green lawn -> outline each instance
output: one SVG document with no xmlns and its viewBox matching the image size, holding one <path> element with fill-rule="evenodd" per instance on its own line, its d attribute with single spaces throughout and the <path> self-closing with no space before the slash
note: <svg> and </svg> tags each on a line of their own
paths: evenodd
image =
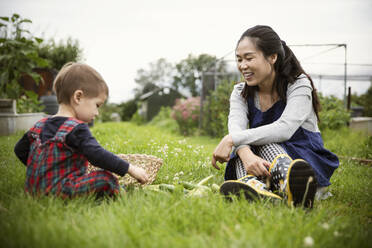
<svg viewBox="0 0 372 248">
<path fill-rule="evenodd" d="M 313 210 L 307 211 L 300 208 L 290 208 L 283 204 L 275 204 L 268 202 L 248 202 L 244 200 L 226 201 L 218 194 L 212 193 L 203 198 L 185 197 L 181 189 L 172 194 L 133 190 L 121 195 L 118 200 L 97 202 L 92 198 L 77 199 L 66 201 L 56 198 L 48 197 L 34 199 L 22 193 L 25 174 L 25 167 L 18 161 L 13 152 L 14 145 L 22 134 L 15 135 L 0 137 L 0 247 L 7 247 L 307 247 L 372 247 L 368 239 L 372 234 L 372 196 L 372 167 L 341 159 L 341 165 L 332 178 L 330 190 L 334 196 L 327 200 L 316 202 Z M 216 171 L 210 164 L 211 153 L 219 140 L 206 137 L 182 137 L 152 126 L 138 126 L 128 123 L 107 123 L 94 125 L 93 134 L 105 148 L 115 153 L 143 153 L 150 154 L 163 158 L 164 162 L 155 183 L 174 183 L 175 173 L 180 180 L 196 182 L 211 174 L 215 175 L 210 183 L 222 184 L 224 171 Z M 345 130 L 324 132 L 325 146 L 340 155 L 371 157 L 371 138 Z"/>
</svg>

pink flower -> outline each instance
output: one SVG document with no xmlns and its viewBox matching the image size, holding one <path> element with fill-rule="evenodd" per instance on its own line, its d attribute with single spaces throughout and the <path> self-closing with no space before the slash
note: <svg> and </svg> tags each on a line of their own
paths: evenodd
<svg viewBox="0 0 372 248">
<path fill-rule="evenodd" d="M 182 114 L 183 119 L 185 120 L 189 117 L 189 113 L 187 111 L 183 111 Z"/>
</svg>

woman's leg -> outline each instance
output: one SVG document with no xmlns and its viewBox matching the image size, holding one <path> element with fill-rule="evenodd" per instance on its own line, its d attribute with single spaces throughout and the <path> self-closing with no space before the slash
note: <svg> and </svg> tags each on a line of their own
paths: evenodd
<svg viewBox="0 0 372 248">
<path fill-rule="evenodd" d="M 259 156 L 271 163 L 270 170 L 271 175 L 270 180 L 271 187 L 267 188 L 277 192 L 288 200 L 288 205 L 303 205 L 310 208 L 313 206 L 314 198 L 316 190 L 316 183 L 314 171 L 306 161 L 300 159 L 292 160 L 281 145 L 274 143 L 261 146 L 255 146 L 253 150 L 257 156 Z M 235 163 L 236 168 L 235 168 L 238 179 L 247 175 L 247 173 L 243 164 L 239 157 L 237 157 Z"/>
<path fill-rule="evenodd" d="M 260 157 L 264 159 L 270 163 L 272 163 L 277 156 L 281 154 L 287 154 L 287 153 L 281 145 L 277 143 L 272 143 L 270 144 L 263 145 L 261 146 L 257 146 L 255 147 L 256 151 L 256 154 Z"/>
<path fill-rule="evenodd" d="M 270 143 L 272 144 L 268 144 L 260 146 L 255 146 L 254 148 L 254 152 L 260 157 L 264 159 L 270 163 L 272 163 L 277 156 L 281 154 L 287 154 L 283 147 L 280 145 L 276 143 Z M 241 178 L 247 175 L 247 173 L 243 164 L 240 158 L 237 156 L 234 161 L 235 165 L 237 179 Z"/>
</svg>

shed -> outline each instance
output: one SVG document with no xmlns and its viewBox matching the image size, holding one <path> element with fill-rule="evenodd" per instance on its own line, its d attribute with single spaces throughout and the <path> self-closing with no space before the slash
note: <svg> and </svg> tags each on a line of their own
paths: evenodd
<svg viewBox="0 0 372 248">
<path fill-rule="evenodd" d="M 165 88 L 158 88 L 152 91 L 146 93 L 140 96 L 139 101 L 140 99 L 141 105 L 139 110 L 139 114 L 147 121 L 149 121 L 155 116 L 159 113 L 161 107 L 165 106 L 169 106 L 171 107 L 175 104 L 175 100 L 183 97 L 179 92 L 173 89 L 168 87 L 163 87 Z"/>
</svg>

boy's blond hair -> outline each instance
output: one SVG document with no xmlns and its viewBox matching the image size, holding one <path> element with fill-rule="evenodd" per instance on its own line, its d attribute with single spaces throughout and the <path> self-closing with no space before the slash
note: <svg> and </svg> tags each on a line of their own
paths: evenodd
<svg viewBox="0 0 372 248">
<path fill-rule="evenodd" d="M 96 97 L 103 93 L 104 93 L 108 96 L 109 91 L 106 83 L 100 74 L 94 69 L 88 65 L 80 63 L 68 62 L 61 69 L 57 75 L 54 81 L 53 85 L 53 89 L 55 92 L 59 103 L 70 104 L 71 98 L 76 90 L 82 90 L 85 97 Z"/>
</svg>

